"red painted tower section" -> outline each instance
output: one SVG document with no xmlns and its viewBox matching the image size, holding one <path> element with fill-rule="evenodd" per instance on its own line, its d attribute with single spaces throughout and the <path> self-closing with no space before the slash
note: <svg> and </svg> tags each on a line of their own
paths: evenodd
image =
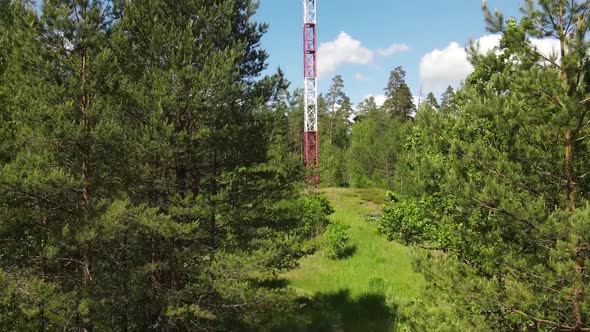
<svg viewBox="0 0 590 332">
<path fill-rule="evenodd" d="M 304 48 L 304 152 L 304 159 L 308 174 L 307 181 L 312 183 L 316 189 L 319 184 L 319 179 L 318 168 L 319 164 L 318 153 L 318 124 L 317 89 L 317 34 L 316 30 L 317 26 L 316 17 L 316 0 L 303 0 L 304 12 L 303 42 Z"/>
</svg>

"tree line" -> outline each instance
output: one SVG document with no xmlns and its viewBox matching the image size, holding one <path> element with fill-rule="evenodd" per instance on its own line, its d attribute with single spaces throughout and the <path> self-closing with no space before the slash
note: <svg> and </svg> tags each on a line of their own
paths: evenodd
<svg viewBox="0 0 590 332">
<path fill-rule="evenodd" d="M 400 180 L 400 159 L 405 152 L 405 142 L 410 131 L 420 120 L 419 114 L 429 111 L 444 113 L 452 113 L 456 112 L 455 91 L 450 85 L 441 96 L 441 105 L 431 91 L 425 98 L 418 97 L 418 100 L 413 96 L 405 80 L 406 71 L 401 67 L 396 67 L 391 73 L 384 91 L 385 99 L 382 105 L 378 105 L 374 96 L 370 96 L 355 107 L 350 101 L 350 97 L 346 95 L 344 81 L 340 74 L 333 77 L 329 90 L 319 96 L 319 108 L 320 166 L 319 171 L 322 185 L 326 187 L 336 186 L 362 188 L 384 188 L 402 190 L 404 186 L 396 182 Z M 301 101 L 297 99 L 302 93 L 295 90 L 291 108 L 293 113 L 301 109 Z M 297 117 L 291 117 L 292 121 L 297 121 Z"/>
</svg>

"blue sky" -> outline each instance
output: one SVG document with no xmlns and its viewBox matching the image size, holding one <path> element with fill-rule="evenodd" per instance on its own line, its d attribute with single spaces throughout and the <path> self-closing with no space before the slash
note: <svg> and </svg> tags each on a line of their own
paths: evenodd
<svg viewBox="0 0 590 332">
<path fill-rule="evenodd" d="M 432 90 L 438 96 L 447 84 L 457 85 L 471 69 L 466 62 L 463 48 L 468 44 L 470 37 L 476 40 L 485 36 L 481 44 L 497 44 L 498 36 L 489 36 L 485 29 L 480 0 L 365 0 L 361 1 L 341 0 L 317 0 L 318 40 L 320 47 L 320 72 L 324 73 L 319 82 L 320 92 L 327 90 L 331 79 L 335 74 L 342 74 L 345 82 L 345 91 L 355 104 L 361 101 L 368 95 L 382 95 L 390 72 L 395 66 L 403 66 L 407 73 L 406 79 L 414 95 L 419 95 L 422 86 L 424 94 Z M 280 66 L 294 87 L 302 87 L 302 0 L 260 0 L 260 7 L 254 19 L 269 24 L 269 30 L 263 39 L 262 46 L 269 54 L 269 73 Z M 502 10 L 506 17 L 517 16 L 520 0 L 488 0 L 488 7 Z M 494 46 L 482 45 L 486 50 Z"/>
</svg>

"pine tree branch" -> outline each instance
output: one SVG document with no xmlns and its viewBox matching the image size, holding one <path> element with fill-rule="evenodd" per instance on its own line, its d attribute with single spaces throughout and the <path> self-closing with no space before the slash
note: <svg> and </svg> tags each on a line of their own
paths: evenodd
<svg viewBox="0 0 590 332">
<path fill-rule="evenodd" d="M 548 14 L 548 17 L 550 21 L 554 32 L 556 32 L 552 35 L 556 38 L 559 39 L 562 37 L 556 33 L 559 31 L 560 31 L 556 22 L 552 14 L 552 9 L 545 6 L 542 7 L 544 7 L 544 11 Z"/>
<path fill-rule="evenodd" d="M 574 132 L 574 137 L 584 129 L 588 123 L 589 122 L 584 123 L 585 120 L 587 115 L 588 115 L 588 111 L 584 111 L 582 115 L 580 116 L 578 120 L 578 124 Z"/>
<path fill-rule="evenodd" d="M 579 328 L 575 326 L 566 325 L 558 323 L 548 320 L 532 316 L 526 313 L 511 306 L 508 306 L 501 303 L 496 303 L 501 307 L 509 311 L 520 315 L 537 323 L 551 326 L 558 329 L 562 331 L 590 332 L 590 328 L 584 328 L 586 327 Z"/>
<path fill-rule="evenodd" d="M 105 20 L 102 21 L 106 21 L 106 18 L 107 10 L 109 10 L 112 5 L 113 7 L 112 0 L 107 0 L 103 5 L 103 9 L 101 13 L 101 17 Z"/>
<path fill-rule="evenodd" d="M 565 104 L 557 97 L 553 95 L 545 89 L 541 88 L 542 89 L 536 90 L 534 91 L 537 96 L 543 96 L 543 95 L 547 97 L 552 101 L 561 107 L 565 107 Z"/>
<path fill-rule="evenodd" d="M 531 228 L 535 229 L 539 228 L 534 223 L 530 221 L 517 216 L 514 214 L 504 209 L 493 206 L 489 203 L 484 202 L 480 200 L 475 197 L 470 198 L 481 206 L 493 212 L 504 214 L 512 218 L 522 222 L 531 226 Z"/>
<path fill-rule="evenodd" d="M 513 181 L 511 177 L 505 175 L 494 169 L 485 166 L 475 158 L 468 154 L 464 155 L 469 158 L 469 159 L 483 169 L 490 173 L 495 175 L 501 179 L 505 180 L 511 184 L 516 186 L 534 195 L 545 196 L 543 195 L 547 193 L 536 189 L 531 187 L 524 183 L 520 182 Z M 542 174 L 546 176 L 550 176 L 561 182 L 564 181 L 559 177 L 551 174 L 539 168 L 539 170 L 544 172 Z M 526 160 L 520 160 L 527 164 L 533 164 Z M 547 195 L 547 198 L 551 196 Z"/>
<path fill-rule="evenodd" d="M 75 0 L 73 0 L 72 3 L 72 7 L 74 11 L 77 22 L 79 23 L 81 22 L 79 14 L 77 5 L 77 1 Z"/>
<path fill-rule="evenodd" d="M 551 64 L 557 68 L 561 71 L 563 71 L 563 70 L 562 66 L 553 60 L 544 55 L 541 51 L 540 53 L 536 47 L 533 47 L 532 50 L 534 54 L 535 55 L 542 58 L 542 59 Z M 541 67 L 542 67 L 541 64 L 537 64 Z"/>
<path fill-rule="evenodd" d="M 570 13 L 568 21 L 564 29 L 564 37 L 568 35 L 573 31 L 572 27 L 572 23 L 574 18 L 573 10 L 574 4 L 574 0 L 572 0 L 569 4 Z"/>
<path fill-rule="evenodd" d="M 534 281 L 534 286 L 537 287 L 541 288 L 549 292 L 554 294 L 558 294 L 560 290 L 545 286 L 544 287 L 541 283 L 547 280 L 543 277 L 532 273 L 528 271 L 518 269 L 518 267 L 507 267 L 506 269 L 510 275 L 511 275 L 518 280 L 522 280 L 522 276 L 521 275 L 532 277 L 532 278 L 540 281 L 539 283 L 535 282 Z M 546 249 L 550 250 L 553 249 L 546 246 L 542 246 Z"/>
</svg>

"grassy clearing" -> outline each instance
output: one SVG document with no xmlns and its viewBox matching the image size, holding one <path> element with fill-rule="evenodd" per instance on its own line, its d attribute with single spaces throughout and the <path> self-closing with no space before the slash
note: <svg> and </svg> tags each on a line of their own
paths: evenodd
<svg viewBox="0 0 590 332">
<path fill-rule="evenodd" d="M 349 225 L 351 242 L 354 247 L 350 256 L 339 260 L 330 260 L 322 250 L 301 260 L 300 267 L 284 275 L 291 287 L 301 295 L 309 299 L 309 303 L 303 303 L 307 311 L 294 321 L 290 321 L 280 330 L 299 331 L 392 331 L 396 329 L 397 310 L 417 298 L 425 283 L 421 275 L 412 271 L 411 264 L 413 250 L 398 244 L 389 242 L 377 233 L 376 220 L 371 221 L 367 216 L 377 214 L 384 199 L 384 191 L 373 189 L 354 190 L 337 188 L 325 190 L 336 211 L 330 218 Z"/>
</svg>

